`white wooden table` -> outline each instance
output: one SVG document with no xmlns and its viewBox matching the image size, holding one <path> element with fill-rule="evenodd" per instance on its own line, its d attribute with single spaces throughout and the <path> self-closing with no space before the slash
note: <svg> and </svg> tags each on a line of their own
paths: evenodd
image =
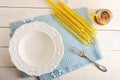
<svg viewBox="0 0 120 80">
<path fill-rule="evenodd" d="M 107 8 L 111 10 L 113 14 L 113 18 L 109 24 L 104 27 L 99 26 L 95 25 L 96 27 L 99 31 L 97 36 L 99 40 L 99 42 L 103 56 L 103 59 L 98 62 L 104 65 L 108 68 L 108 72 L 104 73 L 100 71 L 95 67 L 92 64 L 67 74 L 60 77 L 60 80 L 120 80 L 120 39 L 120 13 L 119 0 L 96 0 L 69 0 L 67 4 L 71 7 L 74 8 L 78 8 L 86 6 L 87 7 L 90 9 L 101 8 Z M 14 80 L 18 79 L 19 80 L 24 80 L 21 78 L 21 74 L 15 67 L 12 63 L 9 56 L 8 47 L 10 38 L 9 36 L 10 30 L 9 23 L 19 20 L 33 17 L 41 15 L 48 14 L 50 11 L 49 7 L 46 5 L 44 0 L 0 0 L 0 80 Z M 34 78 L 30 78 L 27 80 L 37 80 Z"/>
</svg>

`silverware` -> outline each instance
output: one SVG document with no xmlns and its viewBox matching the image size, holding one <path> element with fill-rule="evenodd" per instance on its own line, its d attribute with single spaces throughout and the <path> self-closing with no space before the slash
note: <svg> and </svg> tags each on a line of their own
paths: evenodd
<svg viewBox="0 0 120 80">
<path fill-rule="evenodd" d="M 104 72 L 107 72 L 107 70 L 105 66 L 99 64 L 87 57 L 84 53 L 85 52 L 83 52 L 78 49 L 74 47 L 73 46 L 72 51 L 75 52 L 78 56 L 83 57 L 85 58 L 92 63 L 100 70 Z"/>
</svg>

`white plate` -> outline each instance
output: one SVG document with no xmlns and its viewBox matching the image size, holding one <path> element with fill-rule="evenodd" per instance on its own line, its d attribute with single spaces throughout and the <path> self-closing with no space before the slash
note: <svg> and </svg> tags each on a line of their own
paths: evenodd
<svg viewBox="0 0 120 80">
<path fill-rule="evenodd" d="M 40 22 L 36 21 L 34 22 L 28 23 L 21 26 L 16 30 L 13 36 L 10 41 L 9 50 L 11 57 L 12 61 L 18 69 L 28 74 L 29 75 L 39 76 L 46 73 L 53 71 L 58 65 L 64 53 L 64 47 L 63 42 L 61 36 L 57 31 L 56 29 L 50 26 L 43 22 Z"/>
</svg>

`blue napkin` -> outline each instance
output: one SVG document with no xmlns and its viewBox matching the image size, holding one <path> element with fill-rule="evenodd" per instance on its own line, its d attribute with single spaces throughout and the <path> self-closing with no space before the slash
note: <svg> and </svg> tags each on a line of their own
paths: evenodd
<svg viewBox="0 0 120 80">
<path fill-rule="evenodd" d="M 86 46 L 84 45 L 80 42 L 72 35 L 58 23 L 54 20 L 52 15 L 51 14 L 47 14 L 49 15 L 40 16 L 30 19 L 28 19 L 20 21 L 14 22 L 10 24 L 11 28 L 11 38 L 13 34 L 18 27 L 26 23 L 29 23 L 35 21 L 42 21 L 48 24 L 49 25 L 50 25 L 58 30 L 61 35 L 62 36 L 65 48 L 64 55 L 58 67 L 53 71 L 40 76 L 39 77 L 40 80 L 51 80 L 62 75 L 70 72 L 80 68 L 86 65 L 90 64 L 90 62 L 84 58 L 81 57 L 75 54 L 71 50 L 72 47 L 76 47 L 80 49 L 82 51 L 89 57 L 95 61 L 101 59 L 101 54 L 100 49 L 98 44 L 94 44 L 93 46 L 93 44 L 89 46 Z M 91 23 L 91 21 L 88 17 L 88 9 L 86 8 L 79 8 L 81 9 L 76 9 L 75 11 L 85 18 L 85 19 Z M 28 75 L 24 73 L 23 72 L 23 77 L 27 77 Z"/>
</svg>

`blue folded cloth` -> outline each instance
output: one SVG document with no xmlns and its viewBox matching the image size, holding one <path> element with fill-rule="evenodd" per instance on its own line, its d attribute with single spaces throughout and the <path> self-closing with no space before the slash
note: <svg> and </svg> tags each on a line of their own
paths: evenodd
<svg viewBox="0 0 120 80">
<path fill-rule="evenodd" d="M 30 19 L 28 19 L 20 21 L 14 22 L 10 24 L 11 28 L 11 38 L 13 34 L 18 27 L 26 23 L 29 23 L 35 21 L 42 21 L 48 24 L 49 25 L 50 25 L 58 30 L 61 35 L 62 36 L 65 48 L 64 55 L 59 65 L 53 72 L 47 73 L 43 75 L 40 75 L 39 78 L 41 80 L 51 80 L 62 75 L 70 72 L 80 68 L 84 66 L 89 64 L 90 62 L 84 58 L 81 57 L 75 54 L 71 50 L 72 47 L 76 47 L 80 49 L 82 51 L 89 57 L 95 61 L 101 59 L 101 54 L 100 49 L 98 44 L 93 44 L 89 46 L 86 46 L 84 45 L 80 42 L 71 34 L 58 23 L 56 22 L 51 14 L 47 14 L 49 15 L 40 16 Z M 87 21 L 91 23 L 91 21 L 88 17 L 88 9 L 86 8 L 79 8 L 81 9 L 76 9 L 75 11 L 85 18 Z M 23 77 L 27 77 L 28 75 L 24 73 L 23 72 Z"/>
</svg>

